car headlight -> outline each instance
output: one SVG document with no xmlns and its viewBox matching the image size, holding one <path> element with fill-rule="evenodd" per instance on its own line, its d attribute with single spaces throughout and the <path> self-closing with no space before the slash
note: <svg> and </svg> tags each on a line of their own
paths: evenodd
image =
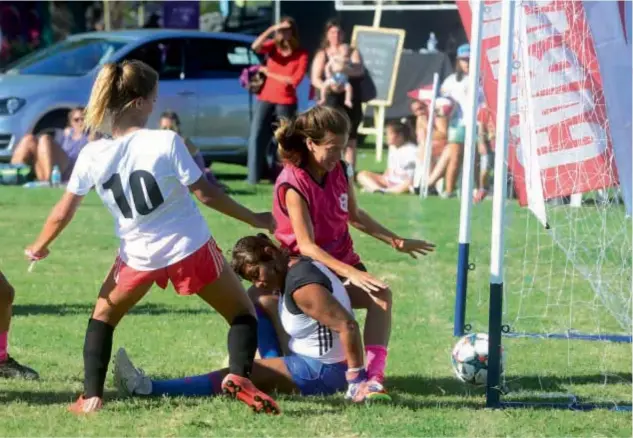
<svg viewBox="0 0 633 438">
<path fill-rule="evenodd" d="M 19 98 L 15 97 L 10 97 L 8 98 L 0 99 L 0 115 L 13 115 L 23 107 L 25 103 L 26 103 L 24 99 Z"/>
</svg>

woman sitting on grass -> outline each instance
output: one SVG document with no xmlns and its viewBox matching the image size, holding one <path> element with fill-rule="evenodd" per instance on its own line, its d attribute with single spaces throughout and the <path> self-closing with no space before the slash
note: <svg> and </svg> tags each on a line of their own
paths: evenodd
<svg viewBox="0 0 633 438">
<path fill-rule="evenodd" d="M 265 391 L 277 391 L 281 393 L 299 393 L 303 395 L 329 395 L 347 389 L 346 398 L 356 402 L 385 398 L 384 394 L 374 391 L 367 383 L 367 374 L 364 367 L 363 348 L 358 325 L 353 316 L 349 297 L 340 279 L 322 264 L 307 258 L 289 256 L 288 252 L 279 248 L 264 234 L 241 238 L 233 248 L 231 265 L 236 273 L 261 289 L 279 294 L 278 311 L 284 329 L 290 336 L 289 347 L 292 353 L 284 357 L 255 359 L 250 377 L 255 385 Z M 202 375 L 171 380 L 153 380 L 146 376 L 131 363 L 124 349 L 120 349 L 116 356 L 114 366 L 114 382 L 120 391 L 129 395 L 154 396 L 212 396 L 221 393 L 221 382 L 230 371 L 226 368 Z M 275 337 L 274 331 L 267 337 Z"/>
<path fill-rule="evenodd" d="M 410 141 L 411 136 L 409 126 L 401 121 L 392 121 L 387 124 L 386 134 L 389 150 L 387 168 L 384 173 L 380 174 L 367 171 L 358 172 L 357 179 L 364 191 L 396 194 L 409 193 L 412 186 L 416 164 L 417 152 L 417 146 Z"/>
</svg>

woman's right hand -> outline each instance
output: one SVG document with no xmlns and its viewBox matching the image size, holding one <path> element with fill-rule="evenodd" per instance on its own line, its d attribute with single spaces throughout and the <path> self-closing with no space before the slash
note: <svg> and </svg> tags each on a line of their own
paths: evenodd
<svg viewBox="0 0 633 438">
<path fill-rule="evenodd" d="M 283 21 L 273 26 L 273 31 L 279 31 L 287 29 L 290 29 L 291 27 L 290 23 L 286 21 Z"/>
<path fill-rule="evenodd" d="M 346 277 L 348 282 L 352 284 L 370 294 L 375 292 L 379 292 L 384 289 L 389 288 L 387 284 L 373 277 L 373 276 L 366 272 L 361 271 L 357 269 L 353 269 Z"/>
<path fill-rule="evenodd" d="M 276 223 L 272 213 L 268 212 L 263 213 L 254 213 L 254 219 L 252 225 L 253 227 L 267 230 L 270 234 L 274 234 L 275 229 L 276 227 Z"/>
</svg>

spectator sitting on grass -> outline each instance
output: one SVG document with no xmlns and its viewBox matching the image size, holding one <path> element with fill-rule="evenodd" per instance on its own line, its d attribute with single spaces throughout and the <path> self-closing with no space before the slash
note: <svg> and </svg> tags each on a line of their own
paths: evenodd
<svg viewBox="0 0 633 438">
<path fill-rule="evenodd" d="M 84 111 L 82 107 L 76 107 L 68 112 L 68 127 L 57 132 L 48 132 L 38 136 L 29 133 L 21 139 L 13 153 L 11 164 L 27 164 L 31 166 L 38 181 L 50 181 L 52 171 L 54 166 L 58 166 L 62 174 L 63 181 L 67 181 L 70 177 L 75 163 L 81 150 L 91 139 L 85 131 L 84 124 Z"/>
<path fill-rule="evenodd" d="M 398 121 L 392 121 L 387 124 L 386 129 L 387 141 L 389 145 L 388 161 L 387 168 L 384 173 L 380 174 L 367 171 L 361 171 L 357 176 L 357 181 L 362 187 L 364 191 L 398 194 L 409 193 L 413 183 L 413 179 L 416 165 L 417 147 L 411 140 L 410 128 L 406 122 Z"/>
</svg>

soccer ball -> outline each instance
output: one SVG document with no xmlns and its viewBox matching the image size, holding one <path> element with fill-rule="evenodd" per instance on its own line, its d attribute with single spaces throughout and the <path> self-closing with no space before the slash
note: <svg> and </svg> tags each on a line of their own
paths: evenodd
<svg viewBox="0 0 633 438">
<path fill-rule="evenodd" d="M 485 385 L 487 380 L 488 364 L 488 335 L 484 333 L 468 334 L 461 338 L 456 344 L 452 352 L 452 363 L 453 369 L 458 379 L 466 383 L 474 385 Z M 502 349 L 501 366 L 501 373 L 503 373 L 504 355 Z"/>
</svg>

